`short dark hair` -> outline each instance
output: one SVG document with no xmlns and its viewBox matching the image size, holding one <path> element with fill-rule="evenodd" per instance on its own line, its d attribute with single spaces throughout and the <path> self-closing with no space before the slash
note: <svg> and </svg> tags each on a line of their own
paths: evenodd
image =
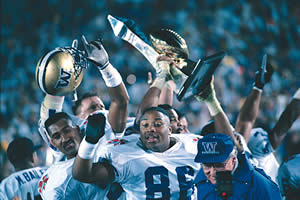
<svg viewBox="0 0 300 200">
<path fill-rule="evenodd" d="M 78 115 L 79 113 L 79 107 L 80 107 L 83 100 L 87 98 L 97 96 L 98 98 L 98 94 L 94 92 L 86 92 L 88 93 L 84 93 L 83 96 L 76 101 L 75 102 L 73 106 L 72 107 L 72 111 L 74 115 Z"/>
<path fill-rule="evenodd" d="M 174 108 L 173 108 L 177 114 L 178 115 L 178 119 L 182 119 L 181 118 L 185 117 L 184 113 L 179 111 L 178 109 Z"/>
<path fill-rule="evenodd" d="M 160 112 L 165 115 L 169 118 L 169 116 L 168 112 L 164 109 L 160 107 L 150 107 L 148 108 L 143 111 L 140 119 L 143 118 L 141 117 L 145 115 L 144 114 L 148 113 L 146 112 L 156 111 Z"/>
<path fill-rule="evenodd" d="M 169 110 L 173 110 L 172 109 L 174 110 L 174 108 L 168 104 L 160 104 L 156 107 L 158 107 L 162 108 L 167 111 Z"/>
<path fill-rule="evenodd" d="M 45 122 L 45 128 L 48 134 L 49 134 L 49 129 L 48 131 L 49 126 L 55 123 L 61 119 L 65 119 L 73 121 L 72 120 L 72 119 L 67 113 L 63 112 L 60 112 L 56 113 L 48 118 Z"/>
<path fill-rule="evenodd" d="M 214 120 L 210 120 L 206 125 L 204 125 L 200 131 L 200 135 L 205 136 L 212 133 L 215 133 L 215 127 Z"/>
<path fill-rule="evenodd" d="M 35 150 L 35 148 L 33 142 L 29 139 L 24 137 L 20 137 L 13 140 L 9 145 L 7 149 L 7 154 L 9 161 L 15 166 L 19 166 L 17 165 L 23 164 L 32 158 L 32 155 Z"/>
<path fill-rule="evenodd" d="M 136 120 L 135 119 L 134 126 L 138 129 L 136 130 L 140 131 L 139 127 L 140 125 L 141 119 L 147 112 L 156 111 L 160 112 L 167 116 L 169 119 L 169 115 L 168 112 L 164 109 L 158 106 L 156 107 L 150 107 L 145 109 L 142 113 L 138 121 Z"/>
</svg>

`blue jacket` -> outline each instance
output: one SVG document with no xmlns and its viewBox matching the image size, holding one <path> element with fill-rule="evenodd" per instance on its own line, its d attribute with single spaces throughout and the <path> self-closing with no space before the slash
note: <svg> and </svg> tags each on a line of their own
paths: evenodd
<svg viewBox="0 0 300 200">
<path fill-rule="evenodd" d="M 238 167 L 233 175 L 233 195 L 228 200 L 270 200 L 268 199 L 277 200 L 281 200 L 281 195 L 278 186 L 260 169 L 254 168 L 250 163 L 247 157 L 243 154 L 238 154 Z M 204 173 L 202 169 L 201 170 L 195 179 L 195 183 L 197 188 L 197 194 L 198 200 L 221 200 L 221 198 L 217 196 L 216 185 L 212 184 L 207 178 Z"/>
</svg>

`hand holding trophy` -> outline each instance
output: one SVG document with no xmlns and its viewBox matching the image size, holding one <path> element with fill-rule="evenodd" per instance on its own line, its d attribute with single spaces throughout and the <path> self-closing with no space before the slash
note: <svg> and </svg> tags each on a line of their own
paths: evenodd
<svg viewBox="0 0 300 200">
<path fill-rule="evenodd" d="M 155 69 L 157 74 L 159 74 L 161 69 L 156 65 L 156 61 L 159 56 L 166 56 L 172 59 L 175 64 L 170 67 L 170 74 L 176 85 L 176 91 L 178 100 L 183 100 L 191 97 L 205 89 L 207 85 L 209 85 L 211 78 L 215 70 L 225 55 L 223 51 L 210 56 L 200 59 L 196 62 L 189 59 L 189 54 L 187 45 L 184 39 L 179 34 L 172 30 L 168 29 L 161 29 L 157 31 L 151 32 L 148 36 L 138 28 L 134 21 L 127 19 L 108 15 L 108 19 L 115 35 L 130 43 L 132 45 L 145 56 Z"/>
</svg>

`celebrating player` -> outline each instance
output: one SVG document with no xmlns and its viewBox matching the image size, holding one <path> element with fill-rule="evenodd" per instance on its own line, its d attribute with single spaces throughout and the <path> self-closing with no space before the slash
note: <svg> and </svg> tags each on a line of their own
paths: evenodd
<svg viewBox="0 0 300 200">
<path fill-rule="evenodd" d="M 106 119 L 100 119 L 91 123 L 88 119 L 86 138 L 82 141 L 78 155 L 73 166 L 73 176 L 80 181 L 101 184 L 107 184 L 115 181 L 120 183 L 126 194 L 126 199 L 177 199 L 190 197 L 193 193 L 193 186 L 192 181 L 200 166 L 193 161 L 196 154 L 196 150 L 197 142 L 199 137 L 191 134 L 171 136 L 170 120 L 166 111 L 158 107 L 153 107 L 144 111 L 141 117 L 140 124 L 140 136 L 139 138 L 134 135 L 125 137 L 125 140 L 113 142 L 105 148 L 98 148 L 98 157 L 103 158 L 111 162 L 113 166 L 100 163 L 92 163 L 92 156 L 90 152 L 93 152 L 96 147 L 97 140 L 104 135 L 103 129 L 99 126 Z"/>
<path fill-rule="evenodd" d="M 128 199 L 184 199 L 193 196 L 193 180 L 195 175 L 199 169 L 199 165 L 193 162 L 193 158 L 196 154 L 195 150 L 197 145 L 198 136 L 191 134 L 187 134 L 171 135 L 172 129 L 168 112 L 160 107 L 150 107 L 159 97 L 161 89 L 166 82 L 170 64 L 166 61 L 162 60 L 158 60 L 157 64 L 160 65 L 161 71 L 147 92 L 141 104 L 138 115 L 138 121 L 140 132 L 140 138 L 133 135 L 111 144 L 106 148 L 98 148 L 96 157 L 105 158 L 111 162 L 112 166 L 108 165 L 104 166 L 102 163 L 92 164 L 93 156 L 89 153 L 94 151 L 98 139 L 104 136 L 104 134 L 99 127 L 100 122 L 88 123 L 88 127 L 93 125 L 93 128 L 87 128 L 86 139 L 82 141 L 79 152 L 75 160 L 73 167 L 73 176 L 80 181 L 91 183 L 106 184 L 115 181 L 119 182 L 122 186 Z M 207 104 L 213 116 L 218 123 L 218 130 L 230 135 L 233 134 L 226 116 L 223 111 L 216 98 L 212 82 L 203 93 L 196 97 L 201 101 Z M 94 138 L 91 143 L 89 138 Z M 93 130 L 91 133 L 87 130 Z"/>
<path fill-rule="evenodd" d="M 67 161 L 61 161 L 51 165 L 44 175 L 41 179 L 39 185 L 39 191 L 43 199 L 51 200 L 52 199 L 104 199 L 109 191 L 109 187 L 105 188 L 101 188 L 96 185 L 82 183 L 76 180 L 72 176 L 72 167 L 74 160 L 75 156 L 77 155 L 79 146 L 84 134 L 77 125 L 73 123 L 71 117 L 67 114 L 63 112 L 58 112 L 60 113 L 56 113 L 47 119 L 45 123 L 45 127 L 53 145 L 56 148 L 61 152 L 67 157 Z M 96 115 L 104 115 L 100 113 Z"/>
<path fill-rule="evenodd" d="M 83 35 L 82 37 L 82 41 L 84 45 L 88 60 L 94 63 L 98 68 L 108 89 L 111 100 L 109 111 L 105 111 L 104 104 L 98 96 L 92 95 L 85 95 L 75 104 L 74 111 L 79 118 L 84 119 L 90 114 L 98 110 L 106 113 L 108 121 L 114 133 L 121 133 L 124 129 L 126 125 L 127 113 L 127 107 L 129 99 L 127 92 L 119 72 L 110 64 L 108 54 L 99 40 L 93 41 L 89 43 Z M 40 134 L 49 146 L 58 154 L 56 148 L 51 143 L 46 132 L 45 133 L 44 123 L 51 115 L 62 110 L 62 106 L 64 101 L 64 96 L 54 96 L 47 93 L 41 106 Z M 65 49 L 60 47 L 60 49 L 52 51 L 47 54 L 40 60 L 38 73 L 45 73 L 45 79 L 50 81 L 55 74 L 47 73 L 45 72 L 46 66 L 53 67 L 52 63 L 60 63 L 61 59 L 66 59 L 66 57 L 60 56 L 62 54 L 61 49 Z M 75 47 L 71 49 L 78 53 L 72 53 L 73 60 L 82 57 L 82 56 Z M 110 139 L 116 136 L 113 134 L 109 135 L 108 130 L 106 136 Z M 82 61 L 77 63 L 77 68 L 85 62 Z M 53 88 L 59 93 L 63 88 Z M 62 64 L 54 67 L 63 68 Z M 72 64 L 72 56 L 70 61 Z M 71 83 L 66 87 L 70 87 Z"/>
<path fill-rule="evenodd" d="M 9 200 L 15 198 L 20 198 L 25 200 L 28 199 L 34 199 L 41 198 L 37 190 L 39 180 L 45 171 L 46 171 L 47 167 L 37 167 L 37 157 L 34 146 L 31 140 L 27 138 L 15 138 L 9 145 L 7 151 L 7 155 L 9 160 L 15 168 L 16 172 L 12 174 L 8 177 L 3 180 L 0 185 L 0 200 Z"/>
</svg>

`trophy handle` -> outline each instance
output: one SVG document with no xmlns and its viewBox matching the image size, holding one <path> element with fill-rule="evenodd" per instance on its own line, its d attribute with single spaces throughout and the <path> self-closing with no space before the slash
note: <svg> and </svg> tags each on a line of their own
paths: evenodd
<svg viewBox="0 0 300 200">
<path fill-rule="evenodd" d="M 188 78 L 187 79 L 179 90 L 178 94 L 177 92 L 177 97 L 179 101 L 185 100 L 199 93 L 204 90 L 211 80 L 211 78 L 216 69 L 217 68 L 224 57 L 225 56 L 225 52 L 221 51 L 221 52 L 214 54 L 210 56 L 199 59 Z"/>
</svg>

